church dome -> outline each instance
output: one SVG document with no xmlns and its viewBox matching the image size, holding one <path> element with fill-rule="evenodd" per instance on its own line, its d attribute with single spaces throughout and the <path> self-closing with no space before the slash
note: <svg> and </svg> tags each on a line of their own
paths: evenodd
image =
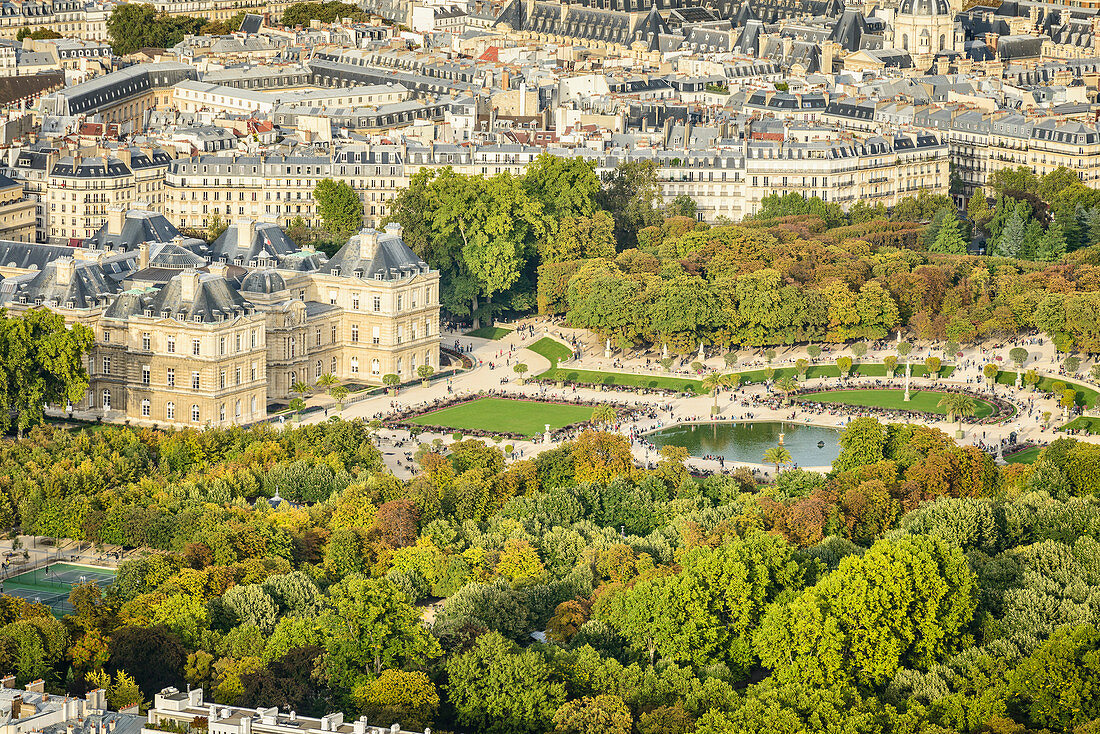
<svg viewBox="0 0 1100 734">
<path fill-rule="evenodd" d="M 252 271 L 242 280 L 241 290 L 245 292 L 270 294 L 286 289 L 286 284 L 284 279 L 276 271 L 269 269 Z"/>
<path fill-rule="evenodd" d="M 950 15 L 950 6 L 947 0 L 902 0 L 899 9 L 899 14 L 921 16 Z"/>
</svg>

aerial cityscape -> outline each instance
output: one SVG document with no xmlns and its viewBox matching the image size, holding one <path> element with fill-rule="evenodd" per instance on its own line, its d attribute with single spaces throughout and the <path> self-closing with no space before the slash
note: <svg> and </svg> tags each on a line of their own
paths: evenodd
<svg viewBox="0 0 1100 734">
<path fill-rule="evenodd" d="M 0 734 L 1100 734 L 1100 3 L 1086 0 L 328 0 L 4 0 L 0 25 Z"/>
</svg>

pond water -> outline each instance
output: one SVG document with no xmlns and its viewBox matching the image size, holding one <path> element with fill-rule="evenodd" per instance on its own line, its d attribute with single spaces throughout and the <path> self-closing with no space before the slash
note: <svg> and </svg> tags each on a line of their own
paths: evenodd
<svg viewBox="0 0 1100 734">
<path fill-rule="evenodd" d="M 790 423 L 752 421 L 748 422 L 722 422 L 695 424 L 681 424 L 661 429 L 648 435 L 648 439 L 656 446 L 672 445 L 684 447 L 694 456 L 724 457 L 727 462 L 764 464 L 763 455 L 766 450 L 779 444 L 779 434 L 783 432 L 783 444 L 799 467 L 818 467 L 831 465 L 839 454 L 839 431 L 828 428 Z"/>
</svg>

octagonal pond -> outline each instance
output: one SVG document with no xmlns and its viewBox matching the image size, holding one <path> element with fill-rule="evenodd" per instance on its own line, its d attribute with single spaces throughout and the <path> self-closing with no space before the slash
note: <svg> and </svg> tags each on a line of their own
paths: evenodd
<svg viewBox="0 0 1100 734">
<path fill-rule="evenodd" d="M 772 421 L 748 421 L 736 422 L 721 421 L 717 422 L 679 424 L 660 429 L 646 436 L 656 446 L 674 445 L 686 448 L 691 455 L 699 457 L 723 457 L 727 463 L 765 464 L 763 453 L 778 444 L 782 433 L 784 446 L 790 453 L 795 464 L 801 467 L 819 467 L 831 465 L 839 454 L 839 431 L 831 428 L 801 424 Z"/>
</svg>

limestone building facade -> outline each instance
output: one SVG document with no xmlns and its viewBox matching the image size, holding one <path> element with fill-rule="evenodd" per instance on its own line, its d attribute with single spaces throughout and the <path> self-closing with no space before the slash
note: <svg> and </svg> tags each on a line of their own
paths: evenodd
<svg viewBox="0 0 1100 734">
<path fill-rule="evenodd" d="M 298 247 L 276 225 L 240 218 L 213 244 L 185 237 L 157 212 L 114 210 L 103 228 L 79 248 L 0 242 L 0 261 L 10 264 L 0 271 L 0 304 L 16 313 L 31 308 L 49 308 L 93 330 L 96 338 L 88 356 L 89 390 L 80 404 L 59 407 L 89 416 L 141 424 L 205 426 L 253 423 L 267 418 L 269 405 L 287 403 L 297 382 L 312 386 L 328 373 L 350 386 L 380 384 L 386 374 L 396 374 L 404 381 L 416 380 L 419 366 L 439 366 L 439 275 L 405 245 L 397 224 L 380 231 L 367 228 L 354 235 L 330 260 L 322 253 Z"/>
</svg>

